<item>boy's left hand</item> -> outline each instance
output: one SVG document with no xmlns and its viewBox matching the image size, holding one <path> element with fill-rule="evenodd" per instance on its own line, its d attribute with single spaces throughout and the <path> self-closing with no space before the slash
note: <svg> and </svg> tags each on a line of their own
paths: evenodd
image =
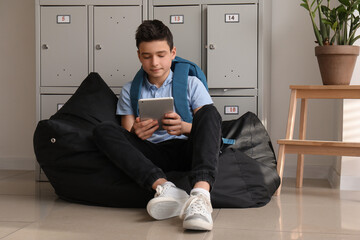
<svg viewBox="0 0 360 240">
<path fill-rule="evenodd" d="M 178 136 L 184 134 L 186 135 L 190 133 L 191 128 L 191 124 L 187 123 L 182 121 L 180 116 L 175 112 L 171 112 L 165 114 L 163 119 L 162 120 L 163 126 L 162 126 L 164 130 L 166 130 L 168 134 L 172 135 L 176 135 Z"/>
</svg>

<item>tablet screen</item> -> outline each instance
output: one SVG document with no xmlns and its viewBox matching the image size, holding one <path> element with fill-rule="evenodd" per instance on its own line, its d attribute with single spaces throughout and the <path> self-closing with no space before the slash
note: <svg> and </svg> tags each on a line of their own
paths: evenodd
<svg viewBox="0 0 360 240">
<path fill-rule="evenodd" d="M 159 124 L 159 129 L 162 129 L 161 122 L 162 118 L 163 118 L 165 113 L 171 112 L 174 111 L 173 102 L 173 98 L 171 97 L 168 97 L 164 98 L 159 98 L 143 99 L 139 99 L 138 102 L 139 110 L 139 114 L 141 121 L 148 119 L 157 119 Z"/>
</svg>

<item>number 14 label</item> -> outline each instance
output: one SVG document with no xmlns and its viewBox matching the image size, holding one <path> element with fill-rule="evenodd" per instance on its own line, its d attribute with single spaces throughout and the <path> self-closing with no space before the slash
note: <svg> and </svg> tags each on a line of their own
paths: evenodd
<svg viewBox="0 0 360 240">
<path fill-rule="evenodd" d="M 238 23 L 239 21 L 239 14 L 225 14 L 225 22 L 228 23 Z"/>
</svg>

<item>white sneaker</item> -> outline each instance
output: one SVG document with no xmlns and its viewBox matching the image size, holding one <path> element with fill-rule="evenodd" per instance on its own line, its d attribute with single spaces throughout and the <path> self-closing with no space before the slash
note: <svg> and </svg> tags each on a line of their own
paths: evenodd
<svg viewBox="0 0 360 240">
<path fill-rule="evenodd" d="M 177 216 L 179 216 L 183 206 L 189 198 L 189 196 L 184 190 L 177 188 L 174 184 L 170 182 L 165 183 L 157 186 L 156 191 L 154 198 L 149 201 L 147 205 L 147 211 L 152 218 L 159 220 L 161 220 Z"/>
<path fill-rule="evenodd" d="M 213 210 L 211 205 L 210 198 L 201 193 L 197 193 L 196 195 L 191 195 L 187 202 L 186 202 L 180 216 L 184 219 L 183 222 L 183 226 L 185 229 L 198 230 L 212 230 L 213 226 L 213 222 L 211 214 Z"/>
</svg>

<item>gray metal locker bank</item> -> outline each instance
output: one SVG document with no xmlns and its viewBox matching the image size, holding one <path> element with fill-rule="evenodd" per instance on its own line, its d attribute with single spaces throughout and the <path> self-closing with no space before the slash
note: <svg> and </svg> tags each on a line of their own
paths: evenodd
<svg viewBox="0 0 360 240">
<path fill-rule="evenodd" d="M 211 95 L 215 104 L 225 121 L 237 118 L 247 111 L 251 111 L 257 114 L 264 124 L 267 127 L 270 98 L 269 92 L 270 88 L 270 56 L 271 0 L 252 0 L 248 1 L 240 0 L 199 0 L 195 1 L 185 0 L 181 1 L 165 0 L 149 0 L 149 18 L 162 20 L 170 29 L 174 36 L 174 43 L 177 48 L 177 55 L 190 60 L 198 64 L 206 74 Z"/>
<path fill-rule="evenodd" d="M 160 19 L 170 28 L 174 36 L 174 43 L 177 49 L 177 55 L 197 63 L 207 75 L 209 90 L 215 104 L 224 120 L 236 119 L 249 110 L 256 113 L 265 125 L 268 126 L 270 95 L 270 58 L 271 0 L 230 0 L 224 1 L 216 0 L 86 0 L 35 0 L 36 22 L 36 67 L 37 121 L 49 118 L 70 98 L 85 77 L 91 72 L 98 72 L 115 93 L 119 93 L 123 84 L 131 80 L 140 67 L 137 57 L 134 37 L 137 26 L 145 19 Z M 46 176 L 41 171 L 37 163 L 37 180 L 46 180 Z"/>
</svg>

